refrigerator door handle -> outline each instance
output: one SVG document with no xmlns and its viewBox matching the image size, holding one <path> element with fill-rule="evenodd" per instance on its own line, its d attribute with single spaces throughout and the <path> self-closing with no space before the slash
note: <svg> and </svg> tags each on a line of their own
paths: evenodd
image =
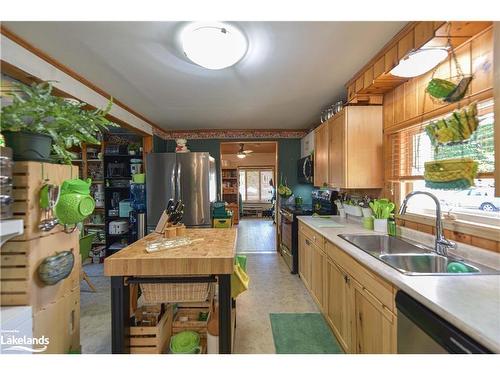
<svg viewBox="0 0 500 375">
<path fill-rule="evenodd" d="M 178 163 L 177 166 L 177 171 L 176 188 L 176 200 L 182 200 L 181 187 L 181 182 L 180 184 L 181 178 L 181 174 L 182 170 L 181 167 L 181 163 Z"/>
<path fill-rule="evenodd" d="M 168 197 L 167 198 L 167 199 L 171 199 L 169 198 L 176 200 L 176 187 L 175 180 L 176 182 L 175 173 L 175 168 L 173 168 L 171 174 L 170 182 L 172 187 L 172 195 L 174 196 Z"/>
</svg>

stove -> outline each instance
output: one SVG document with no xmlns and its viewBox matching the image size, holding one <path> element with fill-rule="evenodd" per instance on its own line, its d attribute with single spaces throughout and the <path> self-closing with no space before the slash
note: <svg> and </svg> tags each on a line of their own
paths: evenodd
<svg viewBox="0 0 500 375">
<path fill-rule="evenodd" d="M 309 205 L 282 205 L 280 208 L 280 232 L 281 234 L 279 250 L 283 258 L 290 269 L 292 274 L 298 273 L 298 221 L 297 216 L 310 216 L 315 213 L 321 215 L 337 215 L 337 210 L 334 201 L 338 196 L 338 192 L 332 190 L 316 189 L 312 193 L 312 200 L 313 204 Z"/>
<path fill-rule="evenodd" d="M 280 207 L 280 252 L 285 262 L 290 269 L 292 274 L 296 274 L 298 271 L 298 221 L 297 216 L 311 216 L 313 213 L 312 205 L 303 205 L 299 206 L 291 205 L 284 205 Z"/>
</svg>

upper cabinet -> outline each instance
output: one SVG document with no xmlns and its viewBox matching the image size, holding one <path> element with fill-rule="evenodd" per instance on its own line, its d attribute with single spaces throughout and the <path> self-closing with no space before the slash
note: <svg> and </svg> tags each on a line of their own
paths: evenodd
<svg viewBox="0 0 500 375">
<path fill-rule="evenodd" d="M 329 187 L 350 189 L 363 188 L 383 188 L 383 163 L 382 144 L 383 140 L 382 123 L 382 106 L 348 106 L 328 121 L 329 136 L 328 163 L 328 183 Z"/>
<path fill-rule="evenodd" d="M 329 180 L 328 173 L 329 141 L 329 131 L 328 122 L 323 122 L 314 132 L 314 142 L 315 146 L 314 159 L 314 186 L 321 187 L 327 185 Z"/>
</svg>

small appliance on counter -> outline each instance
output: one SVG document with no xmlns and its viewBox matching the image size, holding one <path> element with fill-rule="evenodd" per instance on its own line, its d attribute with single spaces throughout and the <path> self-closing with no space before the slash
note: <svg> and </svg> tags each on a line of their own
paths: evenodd
<svg viewBox="0 0 500 375">
<path fill-rule="evenodd" d="M 312 184 L 313 182 L 314 173 L 313 168 L 313 163 L 312 156 L 310 155 L 305 157 L 298 160 L 297 165 L 297 173 L 298 181 L 299 183 L 308 184 Z"/>
<path fill-rule="evenodd" d="M 321 215 L 337 215 L 337 208 L 334 202 L 338 199 L 339 193 L 338 191 L 329 189 L 314 189 L 312 192 L 312 206 L 314 213 Z"/>
<path fill-rule="evenodd" d="M 129 229 L 129 225 L 128 221 L 124 220 L 114 220 L 109 223 L 109 234 L 114 235 L 119 235 L 127 233 Z"/>
</svg>

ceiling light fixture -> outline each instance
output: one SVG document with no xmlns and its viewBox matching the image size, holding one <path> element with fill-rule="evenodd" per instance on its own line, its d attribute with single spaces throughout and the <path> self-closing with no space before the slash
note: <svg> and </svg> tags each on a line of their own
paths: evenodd
<svg viewBox="0 0 500 375">
<path fill-rule="evenodd" d="M 181 37 L 182 47 L 185 54 L 192 62 L 208 69 L 216 70 L 226 68 L 235 64 L 244 56 L 247 50 L 248 46 L 247 40 L 240 30 L 233 26 L 226 24 L 215 22 L 210 23 L 194 23 L 187 26 L 183 31 Z"/>
<path fill-rule="evenodd" d="M 238 152 L 237 155 L 237 157 L 241 159 L 246 158 L 246 155 L 247 154 Z"/>
<path fill-rule="evenodd" d="M 423 74 L 435 67 L 448 56 L 448 51 L 443 48 L 425 48 L 427 49 L 422 49 L 412 52 L 399 61 L 398 65 L 392 69 L 390 73 L 395 76 L 409 78 L 418 76 Z"/>
</svg>

